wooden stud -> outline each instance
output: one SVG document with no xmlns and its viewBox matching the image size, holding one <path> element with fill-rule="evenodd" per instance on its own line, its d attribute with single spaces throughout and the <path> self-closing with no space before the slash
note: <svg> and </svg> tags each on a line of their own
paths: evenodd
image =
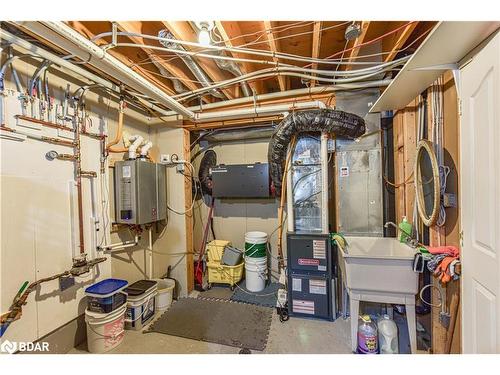
<svg viewBox="0 0 500 375">
<path fill-rule="evenodd" d="M 187 21 L 161 21 L 164 26 L 171 32 L 176 39 L 185 41 L 198 42 L 198 35 Z M 196 58 L 198 64 L 213 82 L 223 81 L 228 79 L 228 75 L 226 75 L 219 69 L 214 60 L 201 58 Z M 221 89 L 229 99 L 234 99 L 236 96 L 236 88 L 233 87 L 229 88 Z M 193 49 L 185 45 L 184 49 L 192 51 Z"/>
<path fill-rule="evenodd" d="M 186 259 L 186 269 L 187 275 L 188 295 L 194 288 L 194 261 L 193 228 L 193 212 L 185 215 L 186 249 L 187 254 Z M 185 210 L 189 210 L 192 204 L 192 181 L 190 175 L 184 177 L 184 182 Z M 183 133 L 183 156 L 184 160 L 191 160 L 190 141 L 190 132 L 184 128 Z"/>
<path fill-rule="evenodd" d="M 274 34 L 272 30 L 272 22 L 270 21 L 263 21 L 266 32 L 266 34 L 271 52 L 275 53 L 279 51 L 279 43 L 276 39 Z M 287 89 L 287 81 L 286 76 L 278 75 L 277 77 L 279 85 L 281 91 L 286 91 Z M 273 58 L 274 63 L 278 63 L 278 58 L 274 57 Z"/>
<path fill-rule="evenodd" d="M 321 39 L 322 31 L 321 33 L 322 23 L 321 21 L 317 21 L 314 23 L 313 30 L 312 51 L 311 55 L 313 59 L 318 59 L 320 55 Z M 318 68 L 318 63 L 314 62 L 313 62 L 311 67 L 313 70 Z M 312 80 L 311 83 L 311 87 L 312 87 L 316 86 L 317 82 L 316 80 Z M 315 76 L 315 73 L 311 75 Z"/>
</svg>

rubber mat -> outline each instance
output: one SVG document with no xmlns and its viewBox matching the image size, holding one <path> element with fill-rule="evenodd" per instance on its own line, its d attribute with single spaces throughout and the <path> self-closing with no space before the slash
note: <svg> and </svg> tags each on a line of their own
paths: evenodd
<svg viewBox="0 0 500 375">
<path fill-rule="evenodd" d="M 268 307 L 275 307 L 277 299 L 277 292 L 280 287 L 280 284 L 274 282 L 267 285 L 263 291 L 259 292 L 250 292 L 246 289 L 245 284 L 245 280 L 239 284 L 231 298 L 231 300 L 241 302 Z"/>
<path fill-rule="evenodd" d="M 262 351 L 266 347 L 272 316 L 273 310 L 259 306 L 227 301 L 221 301 L 193 298 L 182 298 L 172 304 L 170 308 L 151 324 L 147 332 L 155 332 L 197 340 L 216 343 L 225 345 Z"/>
<path fill-rule="evenodd" d="M 230 300 L 234 292 L 228 287 L 227 288 L 223 287 L 213 287 L 210 289 L 199 293 L 197 298 L 211 299 L 220 300 Z"/>
</svg>

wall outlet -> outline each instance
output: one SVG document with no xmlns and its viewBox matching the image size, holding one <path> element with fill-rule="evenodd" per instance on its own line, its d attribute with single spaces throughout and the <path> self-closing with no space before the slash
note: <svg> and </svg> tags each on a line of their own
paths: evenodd
<svg viewBox="0 0 500 375">
<path fill-rule="evenodd" d="M 180 163 L 176 165 L 176 172 L 179 173 L 184 173 L 185 169 L 185 165 L 182 163 Z"/>
<path fill-rule="evenodd" d="M 160 162 L 163 163 L 167 163 L 167 164 L 171 162 L 171 155 L 169 154 L 161 154 L 160 157 Z"/>
</svg>

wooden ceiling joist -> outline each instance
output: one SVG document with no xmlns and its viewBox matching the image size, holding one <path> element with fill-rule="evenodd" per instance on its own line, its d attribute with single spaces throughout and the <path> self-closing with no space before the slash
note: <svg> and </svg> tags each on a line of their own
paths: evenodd
<svg viewBox="0 0 500 375">
<path fill-rule="evenodd" d="M 185 21 L 161 21 L 164 26 L 169 30 L 176 39 L 198 43 L 198 38 L 197 33 L 194 31 L 189 22 Z M 199 58 L 196 61 L 201 68 L 213 82 L 223 81 L 231 77 L 225 74 L 218 67 L 214 60 Z M 223 93 L 230 99 L 234 99 L 237 95 L 236 94 L 237 88 L 231 86 L 230 88 L 222 89 Z M 185 46 L 186 50 L 192 50 L 190 47 Z"/>
<path fill-rule="evenodd" d="M 236 46 L 237 47 L 240 43 L 237 44 L 232 42 L 233 38 L 242 34 L 237 22 L 229 22 L 231 30 L 230 30 L 225 26 L 223 21 L 215 21 L 215 25 L 220 35 L 224 41 L 225 46 L 231 48 Z M 238 64 L 243 75 L 257 70 L 256 64 L 251 63 L 247 62 L 242 62 Z M 264 93 L 263 81 L 253 81 L 248 83 L 249 85 L 257 95 Z M 232 56 L 236 58 L 248 58 L 242 54 L 233 52 L 232 51 Z"/>
<path fill-rule="evenodd" d="M 170 87 L 168 86 L 154 75 L 139 66 L 135 65 L 135 61 L 133 61 L 129 58 L 120 53 L 116 50 L 111 49 L 107 52 L 135 71 L 143 76 L 154 84 L 169 95 L 175 95 L 175 91 Z M 68 23 L 68 24 L 77 31 L 88 38 L 93 38 L 96 34 L 92 31 L 85 25 L 81 22 L 77 21 L 72 21 Z"/>
<path fill-rule="evenodd" d="M 312 50 L 311 55 L 313 59 L 318 59 L 320 55 L 321 39 L 321 34 L 322 22 L 317 20 L 314 24 L 313 29 Z M 313 62 L 311 66 L 312 69 L 314 70 L 318 68 L 318 64 L 314 62 Z M 313 87 L 317 84 L 317 80 L 312 80 L 311 83 L 311 87 Z M 315 74 L 311 74 L 314 75 L 315 77 Z"/>
<path fill-rule="evenodd" d="M 349 52 L 347 59 L 346 59 L 348 63 L 350 63 L 356 60 L 357 56 L 358 56 L 362 46 L 368 33 L 371 23 L 370 21 L 362 21 L 361 24 L 361 32 L 359 36 L 355 39 L 354 43 Z M 352 65 L 346 65 L 346 70 L 350 70 L 352 67 Z"/>
<path fill-rule="evenodd" d="M 393 60 L 396 57 L 398 50 L 402 48 L 415 29 L 419 22 L 412 22 L 405 27 L 400 33 L 396 34 L 396 39 L 389 52 L 384 58 L 384 62 L 388 62 Z"/>
<path fill-rule="evenodd" d="M 269 45 L 271 52 L 275 53 L 279 52 L 279 43 L 276 39 L 274 32 L 272 31 L 273 25 L 272 26 L 272 21 L 263 21 L 266 32 L 266 34 Z M 277 77 L 279 85 L 281 91 L 286 91 L 287 89 L 287 81 L 286 76 L 280 75 L 277 76 Z M 273 60 L 276 64 L 278 62 L 278 58 L 274 57 L 273 56 Z"/>
<path fill-rule="evenodd" d="M 164 68 L 170 75 L 172 77 L 177 77 L 182 84 L 186 87 L 191 90 L 195 90 L 199 88 L 183 71 L 173 64 L 169 64 L 158 59 L 157 64 Z M 125 32 L 128 32 L 140 34 L 141 32 L 141 21 L 116 21 L 118 28 Z M 141 49 L 149 55 L 155 55 L 155 52 L 151 49 L 147 48 L 144 38 L 137 36 L 129 36 L 130 39 L 135 43 L 139 45 L 145 45 Z"/>
</svg>

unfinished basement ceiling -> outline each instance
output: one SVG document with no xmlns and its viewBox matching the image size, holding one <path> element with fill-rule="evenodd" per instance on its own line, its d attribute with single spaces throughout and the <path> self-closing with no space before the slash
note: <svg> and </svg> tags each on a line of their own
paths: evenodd
<svg viewBox="0 0 500 375">
<path fill-rule="evenodd" d="M 337 71 L 367 67 L 351 63 L 363 61 L 388 62 L 414 52 L 436 22 L 404 21 L 231 21 L 215 21 L 210 32 L 211 44 L 217 46 L 248 48 L 274 53 L 291 54 L 314 59 L 338 59 L 349 64 L 319 64 L 237 52 L 222 52 L 226 57 L 253 60 L 234 62 L 241 74 L 248 74 L 274 66 L 258 62 L 262 60 L 304 68 Z M 182 55 L 155 49 L 162 46 L 158 40 L 145 38 L 144 34 L 155 38 L 162 29 L 177 40 L 198 43 L 198 26 L 193 22 L 185 21 L 70 21 L 65 23 L 99 46 L 107 45 L 107 51 L 166 93 L 186 106 L 236 99 L 245 96 L 244 84 L 236 83 L 213 91 L 182 97 L 184 91 L 200 90 L 204 85 L 188 66 Z M 324 82 L 282 74 L 247 80 L 247 84 L 252 92 L 257 95 L 324 85 Z M 216 60 L 195 55 L 190 57 L 210 84 L 236 78 L 234 73 L 220 67 Z M 66 52 L 23 27 L 21 22 L 15 26 L 62 54 Z M 360 33 L 357 38 L 346 40 L 345 31 L 354 22 L 360 26 Z M 118 31 L 130 34 L 117 36 L 118 46 L 108 47 L 113 42 L 111 34 L 114 25 Z M 201 53 L 218 53 L 193 46 L 183 46 L 187 51 Z M 395 72 L 388 72 L 386 78 L 392 78 Z M 95 38 L 101 33 L 110 33 L 105 36 Z M 94 67 L 84 65 L 95 71 Z"/>
</svg>

